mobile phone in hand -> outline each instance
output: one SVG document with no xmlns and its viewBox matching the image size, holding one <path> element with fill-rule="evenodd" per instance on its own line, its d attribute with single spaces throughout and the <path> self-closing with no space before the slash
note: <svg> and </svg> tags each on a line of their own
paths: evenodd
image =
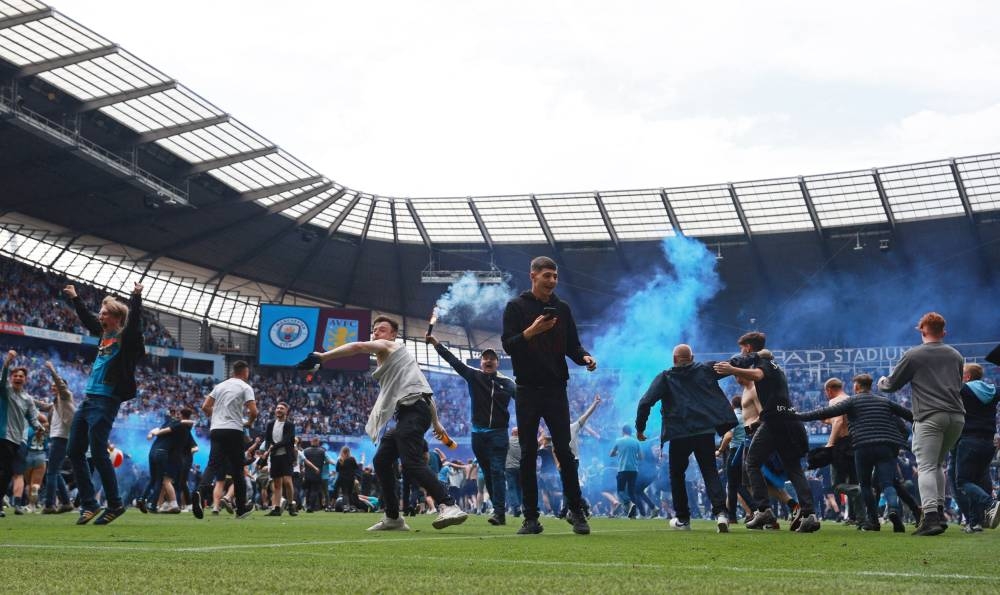
<svg viewBox="0 0 1000 595">
<path fill-rule="evenodd" d="M 557 313 L 557 308 L 554 306 L 545 306 L 542 310 L 543 315 L 544 319 L 548 320 L 556 317 Z"/>
</svg>

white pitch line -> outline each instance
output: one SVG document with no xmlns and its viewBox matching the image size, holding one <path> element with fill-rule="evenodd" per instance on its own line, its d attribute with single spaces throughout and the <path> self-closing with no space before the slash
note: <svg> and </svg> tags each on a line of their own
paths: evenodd
<svg viewBox="0 0 1000 595">
<path fill-rule="evenodd" d="M 438 534 L 432 537 L 417 536 L 402 538 L 365 538 L 315 541 L 258 543 L 246 544 L 235 544 L 195 547 L 173 547 L 165 543 L 160 546 L 143 546 L 136 544 L 125 544 L 121 546 L 70 544 L 0 544 L 0 548 L 17 549 L 85 549 L 109 551 L 142 551 L 204 553 L 226 551 L 333 545 L 352 545 L 442 540 L 454 541 L 459 540 L 475 540 L 515 538 L 530 541 L 531 537 L 526 538 L 515 533 L 504 534 L 464 535 Z M 646 531 L 634 529 L 602 530 L 600 534 L 611 533 L 642 533 Z M 550 533 L 549 536 L 572 536 L 570 532 Z"/>
</svg>

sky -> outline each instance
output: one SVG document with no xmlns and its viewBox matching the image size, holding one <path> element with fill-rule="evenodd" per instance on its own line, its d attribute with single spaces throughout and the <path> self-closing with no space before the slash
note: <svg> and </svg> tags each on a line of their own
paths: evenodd
<svg viewBox="0 0 1000 595">
<path fill-rule="evenodd" d="M 141 2 L 121 0 L 63 0 L 55 8 L 126 49 L 227 112 L 328 178 L 355 190 L 396 197 L 470 196 L 672 187 L 836 172 L 1000 151 L 1000 2 L 772 2 L 504 1 L 263 2 L 256 0 Z"/>
</svg>

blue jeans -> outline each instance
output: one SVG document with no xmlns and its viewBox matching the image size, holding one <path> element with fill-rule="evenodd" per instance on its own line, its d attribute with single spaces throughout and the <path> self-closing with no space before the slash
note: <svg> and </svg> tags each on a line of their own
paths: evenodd
<svg viewBox="0 0 1000 595">
<path fill-rule="evenodd" d="M 150 451 L 148 458 L 149 462 L 150 479 L 142 496 L 147 502 L 153 506 L 157 504 L 168 464 L 169 452 L 161 448 L 157 448 Z"/>
<path fill-rule="evenodd" d="M 57 492 L 59 499 L 65 504 L 70 504 L 71 501 L 65 481 L 60 472 L 66 457 L 68 438 L 56 437 L 50 439 L 49 460 L 45 476 L 46 487 L 44 499 L 46 507 L 55 507 Z"/>
<path fill-rule="evenodd" d="M 961 509 L 966 516 L 969 525 L 981 525 L 983 521 L 984 509 L 992 503 L 991 490 L 990 465 L 996 451 L 992 439 L 971 436 L 963 436 L 956 445 L 955 454 L 956 471 L 954 475 L 957 486 L 955 492 Z"/>
<path fill-rule="evenodd" d="M 628 514 L 630 506 L 628 505 L 636 504 L 637 499 L 636 492 L 636 483 L 638 471 L 619 471 L 616 476 L 616 485 L 618 497 L 623 507 L 623 513 Z"/>
<path fill-rule="evenodd" d="M 506 482 L 506 498 L 508 506 L 511 510 L 516 512 L 521 506 L 522 500 L 521 493 L 520 472 L 520 468 L 505 468 Z"/>
<path fill-rule="evenodd" d="M 503 514 L 506 509 L 506 489 L 505 466 L 506 457 L 509 444 L 509 439 L 506 429 L 495 429 L 487 431 L 473 431 L 471 435 L 471 443 L 473 452 L 477 459 L 482 470 L 486 487 L 490 495 L 494 510 L 498 514 Z"/>
<path fill-rule="evenodd" d="M 878 509 L 873 488 L 873 471 L 877 474 L 878 483 L 885 498 L 890 511 L 899 514 L 899 503 L 893 481 L 896 469 L 896 456 L 898 449 L 888 444 L 873 444 L 875 445 L 856 446 L 854 454 L 862 496 L 867 510 L 867 519 L 874 524 L 878 522 Z"/>
<path fill-rule="evenodd" d="M 91 479 L 86 454 L 89 447 L 93 464 L 100 476 L 109 508 L 116 508 L 122 505 L 118 490 L 117 478 L 108 451 L 108 442 L 113 423 L 121 403 L 116 398 L 93 395 L 88 395 L 75 413 L 71 424 L 68 451 L 77 485 L 80 504 L 83 509 L 94 510 L 99 507 L 95 495 L 95 489 Z"/>
</svg>

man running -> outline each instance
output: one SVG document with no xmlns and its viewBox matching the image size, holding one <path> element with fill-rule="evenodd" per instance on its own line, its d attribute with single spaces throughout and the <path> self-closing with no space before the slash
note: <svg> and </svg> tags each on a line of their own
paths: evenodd
<svg viewBox="0 0 1000 595">
<path fill-rule="evenodd" d="M 297 367 L 310 369 L 327 360 L 365 354 L 375 355 L 378 365 L 371 375 L 380 385 L 380 392 L 366 424 L 366 432 L 379 445 L 373 461 L 376 476 L 381 486 L 385 510 L 385 517 L 367 530 L 372 531 L 397 530 L 406 531 L 410 528 L 400 514 L 396 469 L 400 460 L 405 474 L 426 491 L 439 506 L 439 514 L 432 524 L 436 530 L 465 522 L 467 515 L 446 492 L 431 472 L 424 457 L 424 435 L 433 424 L 436 436 L 448 438 L 437 417 L 432 391 L 415 358 L 402 342 L 397 342 L 399 324 L 386 316 L 379 316 L 373 321 L 372 340 L 362 342 L 350 342 L 323 353 L 314 352 Z M 395 427 L 386 431 L 379 442 L 379 436 L 394 415 L 396 419 Z"/>
</svg>

